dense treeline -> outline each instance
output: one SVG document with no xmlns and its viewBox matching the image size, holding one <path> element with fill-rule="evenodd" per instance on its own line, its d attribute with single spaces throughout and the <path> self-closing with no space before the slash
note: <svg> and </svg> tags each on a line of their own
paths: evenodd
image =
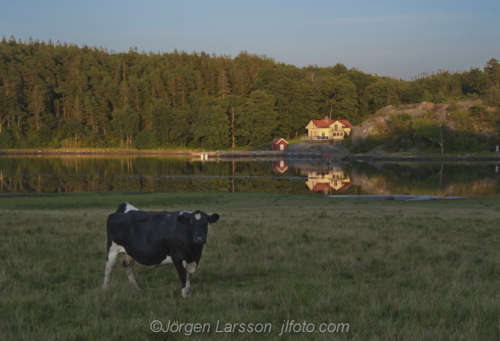
<svg viewBox="0 0 500 341">
<path fill-rule="evenodd" d="M 32 41 L 22 42 L 12 38 L 0 41 L 0 148 L 65 147 L 124 147 L 149 148 L 185 146 L 218 149 L 249 145 L 256 145 L 276 137 L 292 138 L 305 133 L 305 126 L 309 120 L 327 116 L 339 119 L 347 119 L 358 125 L 369 115 L 384 106 L 430 101 L 437 102 L 468 97 L 483 98 L 490 105 L 499 106 L 500 64 L 495 58 L 488 61 L 484 68 L 457 73 L 442 71 L 407 81 L 367 74 L 340 64 L 330 67 L 311 67 L 301 68 L 279 63 L 268 57 L 252 55 L 244 52 L 235 57 L 183 52 L 161 53 L 140 53 L 132 49 L 126 53 L 115 53 L 99 48 L 60 43 Z"/>
</svg>

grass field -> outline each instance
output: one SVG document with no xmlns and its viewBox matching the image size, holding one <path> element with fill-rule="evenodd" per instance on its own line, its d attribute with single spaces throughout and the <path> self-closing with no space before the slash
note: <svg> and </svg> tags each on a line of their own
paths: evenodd
<svg viewBox="0 0 500 341">
<path fill-rule="evenodd" d="M 354 199 L 336 199 L 318 196 L 251 194 L 82 194 L 0 197 L 0 291 L 0 340 L 365 340 L 500 340 L 500 274 L 499 235 L 500 201 L 496 199 L 473 199 L 450 201 L 407 202 Z M 102 291 L 105 256 L 105 219 L 123 200 L 147 210 L 201 210 L 222 215 L 220 221 L 212 226 L 200 266 L 192 281 L 193 298 L 180 298 L 180 282 L 173 267 L 148 268 L 138 265 L 135 269 L 137 282 L 143 290 L 137 293 L 129 285 L 123 268 L 117 261 L 108 291 Z M 169 332 L 152 332 L 152 321 L 160 321 Z M 282 334 L 283 321 L 293 331 Z"/>
</svg>

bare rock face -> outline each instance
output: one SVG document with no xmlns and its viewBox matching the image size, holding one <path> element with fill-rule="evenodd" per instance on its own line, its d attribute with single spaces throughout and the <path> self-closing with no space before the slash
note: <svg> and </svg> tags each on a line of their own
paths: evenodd
<svg viewBox="0 0 500 341">
<path fill-rule="evenodd" d="M 435 104 L 431 102 L 422 102 L 420 103 L 407 105 L 393 106 L 388 106 L 380 109 L 371 116 L 360 125 L 352 128 L 352 138 L 354 143 L 359 139 L 366 138 L 370 133 L 375 133 L 378 128 L 384 129 L 390 122 L 391 116 L 405 113 L 410 115 L 413 119 L 421 117 L 424 114 L 430 114 L 441 120 L 446 120 L 447 110 L 446 110 L 449 104 Z M 474 105 L 483 104 L 483 100 L 469 100 L 457 102 L 460 109 L 465 111 Z"/>
</svg>

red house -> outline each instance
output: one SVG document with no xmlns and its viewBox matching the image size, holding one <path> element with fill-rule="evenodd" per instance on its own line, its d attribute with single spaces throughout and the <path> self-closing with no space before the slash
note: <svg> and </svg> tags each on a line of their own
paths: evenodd
<svg viewBox="0 0 500 341">
<path fill-rule="evenodd" d="M 271 148 L 271 150 L 276 151 L 282 151 L 287 149 L 289 144 L 287 141 L 282 138 L 276 138 L 270 142 Z"/>
</svg>

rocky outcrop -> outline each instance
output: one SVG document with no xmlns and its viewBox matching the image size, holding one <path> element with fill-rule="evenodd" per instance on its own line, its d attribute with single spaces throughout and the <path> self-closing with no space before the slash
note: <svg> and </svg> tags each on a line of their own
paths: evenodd
<svg viewBox="0 0 500 341">
<path fill-rule="evenodd" d="M 421 102 L 423 103 L 395 106 L 388 106 L 379 110 L 360 125 L 352 128 L 352 136 L 353 142 L 365 138 L 370 134 L 376 131 L 377 127 L 384 128 L 390 123 L 390 117 L 394 115 L 405 113 L 411 115 L 413 119 L 421 117 L 425 113 L 429 113 L 435 115 L 441 120 L 445 120 L 446 118 L 448 104 L 435 104 L 431 102 Z M 461 101 L 457 102 L 459 109 L 465 111 L 474 105 L 483 104 L 483 100 L 469 100 L 465 101 Z"/>
</svg>

